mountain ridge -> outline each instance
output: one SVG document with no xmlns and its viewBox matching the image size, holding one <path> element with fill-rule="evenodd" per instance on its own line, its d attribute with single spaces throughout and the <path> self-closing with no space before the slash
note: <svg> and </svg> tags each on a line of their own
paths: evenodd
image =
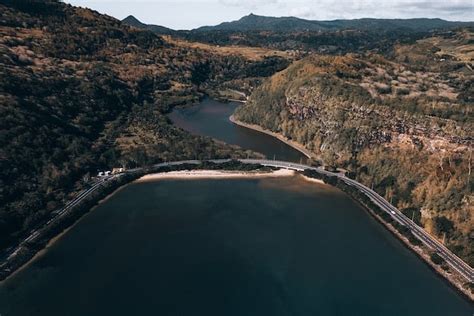
<svg viewBox="0 0 474 316">
<path fill-rule="evenodd" d="M 415 31 L 426 31 L 434 29 L 453 28 L 467 26 L 474 26 L 474 22 L 469 22 L 449 21 L 437 18 L 388 19 L 369 18 L 353 19 L 317 20 L 309 20 L 291 16 L 285 17 L 273 17 L 256 15 L 252 13 L 235 21 L 226 22 L 213 26 L 204 26 L 191 31 L 221 31 L 225 30 L 230 31 L 314 31 L 354 29 L 366 30 L 375 27 L 385 30 L 398 29 L 405 29 Z"/>
<path fill-rule="evenodd" d="M 273 31 L 277 32 L 288 31 L 332 31 L 353 29 L 366 30 L 370 30 L 376 28 L 386 31 L 398 29 L 403 29 L 411 31 L 429 31 L 435 29 L 448 29 L 460 27 L 474 27 L 474 22 L 451 21 L 436 18 L 386 19 L 370 18 L 350 19 L 320 20 L 308 20 L 292 16 L 280 17 L 262 16 L 251 13 L 248 15 L 244 16 L 238 20 L 224 22 L 214 25 L 203 26 L 189 30 L 184 30 L 184 32 L 234 31 Z M 128 25 L 152 31 L 161 34 L 171 34 L 180 31 L 165 27 L 160 25 L 148 24 L 142 22 L 131 14 L 121 21 Z"/>
</svg>

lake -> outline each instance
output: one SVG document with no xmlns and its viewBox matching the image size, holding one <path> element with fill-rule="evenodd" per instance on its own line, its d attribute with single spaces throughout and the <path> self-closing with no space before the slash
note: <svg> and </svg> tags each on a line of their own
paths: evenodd
<svg viewBox="0 0 474 316">
<path fill-rule="evenodd" d="M 86 216 L 36 261 L 0 286 L 0 312 L 2 316 L 17 315 L 242 315 L 460 315 L 472 316 L 472 306 L 458 295 L 447 283 L 438 277 L 420 260 L 342 192 L 328 186 L 307 182 L 298 177 L 275 179 L 205 180 L 170 180 L 132 184 L 117 193 Z"/>
<path fill-rule="evenodd" d="M 330 315 L 385 315 L 473 316 L 474 307 L 353 201 L 335 188 L 305 181 L 299 176 L 286 178 L 215 180 L 169 180 L 132 184 L 121 190 L 84 217 L 41 256 L 24 269 L 0 285 L 0 316 L 47 315 L 201 315 L 210 316 L 293 315 L 297 316 Z M 270 136 L 233 125 L 228 118 L 237 105 L 221 103 L 208 99 L 193 107 L 175 111 L 170 115 L 176 124 L 194 133 L 213 137 L 284 160 L 300 161 L 302 154 Z"/>
</svg>

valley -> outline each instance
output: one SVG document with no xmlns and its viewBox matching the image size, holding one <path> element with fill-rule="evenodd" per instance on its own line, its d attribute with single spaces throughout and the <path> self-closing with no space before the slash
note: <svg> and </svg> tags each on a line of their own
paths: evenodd
<svg viewBox="0 0 474 316">
<path fill-rule="evenodd" d="M 52 1 L 34 1 L 29 4 L 14 1 L 1 4 L 0 43 L 1 54 L 0 81 L 2 126 L 0 137 L 0 248 L 4 249 L 24 238 L 29 230 L 46 221 L 52 212 L 86 186 L 90 178 L 97 175 L 98 171 L 118 167 L 131 168 L 167 160 L 204 158 L 210 155 L 221 158 L 246 157 L 253 154 L 237 148 L 216 143 L 209 138 L 193 136 L 173 126 L 165 115 L 174 106 L 196 102 L 207 92 L 224 90 L 236 86 L 252 85 L 260 80 L 262 72 L 268 75 L 285 67 L 287 63 L 279 57 L 260 60 L 250 60 L 240 56 L 215 54 L 209 51 L 174 45 L 151 33 L 128 27 L 116 20 L 93 11 Z"/>
<path fill-rule="evenodd" d="M 85 314 L 87 309 L 104 310 L 124 281 L 124 291 L 146 313 L 154 311 L 191 313 L 192 302 L 211 315 L 276 311 L 283 315 L 311 315 L 320 307 L 332 316 L 351 309 L 365 315 L 472 315 L 474 288 L 474 178 L 472 171 L 474 144 L 474 22 L 454 22 L 437 19 L 364 19 L 320 21 L 289 17 L 269 17 L 251 14 L 236 21 L 179 31 L 159 25 L 146 24 L 130 15 L 122 21 L 96 11 L 55 0 L 7 1 L 0 1 L 0 277 L 6 281 L 0 283 L 0 313 L 27 315 L 39 310 L 45 315 L 67 313 L 70 303 L 78 308 L 71 314 Z M 61 279 L 74 281 L 73 270 L 96 289 L 88 293 L 61 283 Z M 252 304 L 245 282 L 267 293 Z M 152 288 L 165 279 L 157 297 L 133 295 Z M 267 176 L 276 169 L 297 170 L 295 175 Z M 159 173 L 153 181 L 133 182 L 144 175 Z M 80 299 L 75 303 L 62 295 L 71 291 Z M 196 175 L 177 179 L 167 171 Z M 233 291 L 217 279 L 227 280 L 237 289 Z M 104 286 L 92 282 L 96 276 L 103 276 Z M 191 266 L 177 264 L 179 258 L 192 261 Z M 222 304 L 207 300 L 222 294 Z M 116 312 L 122 314 L 128 309 L 125 302 Z M 118 265 L 106 272 L 112 258 Z M 286 245 L 283 252 L 276 250 L 279 243 Z M 104 240 L 99 236 L 102 227 L 106 227 Z M 195 280 L 189 292 L 181 291 Z M 231 277 L 233 270 L 244 279 Z M 209 180 L 205 174 L 220 174 Z"/>
</svg>

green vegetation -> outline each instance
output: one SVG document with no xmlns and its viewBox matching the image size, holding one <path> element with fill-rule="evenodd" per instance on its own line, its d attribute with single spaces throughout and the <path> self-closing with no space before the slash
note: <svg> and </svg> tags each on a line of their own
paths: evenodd
<svg viewBox="0 0 474 316">
<path fill-rule="evenodd" d="M 448 235 L 452 233 L 454 229 L 454 225 L 452 221 L 451 221 L 447 218 L 444 216 L 440 216 L 442 217 L 436 217 L 435 220 L 435 225 L 437 232 L 441 234 L 441 233 L 448 234 Z"/>
<path fill-rule="evenodd" d="M 182 170 L 229 170 L 268 172 L 274 170 L 274 168 L 262 166 L 257 164 L 244 164 L 235 159 L 224 163 L 215 163 L 208 161 L 198 164 L 183 164 L 174 166 L 158 167 L 149 167 L 130 173 L 123 174 L 119 177 L 104 182 L 99 189 L 90 194 L 78 204 L 77 204 L 61 217 L 45 225 L 38 229 L 39 234 L 34 241 L 30 241 L 23 245 L 18 253 L 10 259 L 6 261 L 6 264 L 0 272 L 0 281 L 6 278 L 12 272 L 30 260 L 37 252 L 45 247 L 49 241 L 69 227 L 85 214 L 91 210 L 97 203 L 120 187 L 137 179 L 148 173 L 158 173 Z"/>
<path fill-rule="evenodd" d="M 100 170 L 110 170 L 115 167 L 133 168 L 171 160 L 246 157 L 248 153 L 236 147 L 214 142 L 210 138 L 194 136 L 173 126 L 165 115 L 175 106 L 196 102 L 206 93 L 223 87 L 231 87 L 259 81 L 262 75 L 270 75 L 288 65 L 284 59 L 271 57 L 261 60 L 249 60 L 241 56 L 216 54 L 210 52 L 172 44 L 153 33 L 129 27 L 112 18 L 93 11 L 50 0 L 27 1 L 3 1 L 0 7 L 0 97 L 0 249 L 4 249 L 22 238 L 32 229 L 47 221 L 52 211 L 57 209 L 87 185 L 86 181 Z"/>
<path fill-rule="evenodd" d="M 474 120 L 471 100 L 461 97 L 469 90 L 464 83 L 474 80 L 469 60 L 474 34 L 471 30 L 457 30 L 421 40 L 413 44 L 396 45 L 386 57 L 372 53 L 349 54 L 342 56 L 312 55 L 295 62 L 283 71 L 272 76 L 254 91 L 246 104 L 238 108 L 234 116 L 244 123 L 255 124 L 300 143 L 322 160 L 325 166 L 344 168 L 349 176 L 372 188 L 431 233 L 439 237 L 455 253 L 470 263 L 474 264 L 472 197 L 473 179 L 471 169 L 472 161 Z M 396 93 L 401 89 L 408 89 L 408 93 Z M 440 58 L 449 53 L 450 59 Z M 401 57 L 408 56 L 408 62 Z"/>
<path fill-rule="evenodd" d="M 89 179 L 99 171 L 119 167 L 135 168 L 172 160 L 246 157 L 253 154 L 236 147 L 214 142 L 211 138 L 194 136 L 173 126 L 166 115 L 174 106 L 196 102 L 205 95 L 223 96 L 222 91 L 237 90 L 252 94 L 248 103 L 237 110 L 234 116 L 241 121 L 261 126 L 302 144 L 320 158 L 326 166 L 344 168 L 349 176 L 371 187 L 430 232 L 446 240 L 447 246 L 469 263 L 474 265 L 472 194 L 474 183 L 472 175 L 473 85 L 472 61 L 473 31 L 469 29 L 427 33 L 444 22 L 438 20 L 416 21 L 407 26 L 412 32 L 399 29 L 400 20 L 381 31 L 372 31 L 373 25 L 371 20 L 339 21 L 340 25 L 326 26 L 319 32 L 299 31 L 299 21 L 283 20 L 284 31 L 276 29 L 263 32 L 251 28 L 246 32 L 229 29 L 180 32 L 142 25 L 129 17 L 128 23 L 189 40 L 224 45 L 228 44 L 257 46 L 288 51 L 277 56 L 266 55 L 268 48 L 255 53 L 248 49 L 245 55 L 230 51 L 199 48 L 129 26 L 93 11 L 51 0 L 9 1 L 0 3 L 0 77 L 0 138 L 0 249 L 5 249 L 48 220 L 52 213 L 87 185 Z M 415 244 L 420 244 L 410 231 L 394 222 L 391 216 L 381 210 L 364 195 L 334 178 L 323 178 L 326 182 L 339 187 L 364 204 Z M 306 57 L 289 65 L 289 59 L 281 56 Z M 243 167 L 234 161 L 224 166 L 230 169 Z M 93 197 L 82 211 L 88 210 L 98 197 Z M 288 31 L 289 23 L 295 22 L 297 31 Z M 206 162 L 205 168 L 221 168 Z"/>
<path fill-rule="evenodd" d="M 401 211 L 404 215 L 413 220 L 416 224 L 421 225 L 421 213 L 419 209 L 412 207 L 407 207 L 409 208 L 405 208 L 401 209 Z M 403 200 L 407 200 L 409 199 L 405 198 L 402 197 Z"/>
<path fill-rule="evenodd" d="M 436 253 L 432 253 L 430 256 L 430 258 L 432 261 L 434 263 L 438 265 L 442 265 L 445 261 L 441 256 L 438 256 L 440 255 Z"/>
<path fill-rule="evenodd" d="M 402 30 L 407 33 L 417 31 L 428 31 L 434 29 L 444 29 L 455 28 L 465 26 L 472 26 L 473 23 L 467 22 L 452 22 L 439 19 L 428 19 L 424 18 L 406 19 L 374 19 L 368 18 L 348 20 L 319 21 L 315 20 L 308 20 L 295 17 L 277 17 L 261 16 L 253 14 L 249 14 L 236 21 L 222 23 L 216 26 L 205 26 L 192 31 L 194 32 L 205 31 L 222 31 L 226 30 L 233 31 L 270 31 L 291 32 L 298 31 L 302 32 L 306 31 L 343 30 L 371 30 L 376 29 L 380 31 L 391 31 Z"/>
<path fill-rule="evenodd" d="M 216 26 L 203 27 L 189 31 L 175 31 L 170 34 L 176 37 L 180 37 L 190 41 L 194 41 L 219 45 L 233 45 L 276 48 L 282 50 L 287 50 L 296 56 L 303 56 L 310 52 L 316 52 L 328 54 L 342 54 L 354 52 L 376 51 L 382 53 L 389 53 L 396 43 L 411 43 L 428 35 L 433 30 L 440 29 L 444 31 L 453 28 L 474 26 L 472 23 L 464 23 L 444 21 L 439 19 L 410 19 L 406 20 L 388 19 L 367 19 L 324 21 L 313 21 L 290 17 L 282 17 L 278 18 L 261 16 L 251 14 L 236 21 L 223 23 Z M 148 29 L 153 26 L 140 26 Z M 156 30 L 160 33 L 164 30 Z"/>
<path fill-rule="evenodd" d="M 303 173 L 304 176 L 321 180 L 328 184 L 336 187 L 340 189 L 367 208 L 381 219 L 386 223 L 391 225 L 394 228 L 402 235 L 407 238 L 412 245 L 417 246 L 422 246 L 421 241 L 417 238 L 415 236 L 408 227 L 400 224 L 391 217 L 388 213 L 384 211 L 369 198 L 369 197 L 359 190 L 347 184 L 343 181 L 338 178 L 329 176 L 323 175 L 313 170 L 305 170 Z"/>
</svg>

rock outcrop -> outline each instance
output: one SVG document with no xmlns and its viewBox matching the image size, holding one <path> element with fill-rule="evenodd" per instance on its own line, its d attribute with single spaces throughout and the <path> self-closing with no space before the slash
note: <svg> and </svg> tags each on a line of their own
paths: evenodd
<svg viewBox="0 0 474 316">
<path fill-rule="evenodd" d="M 252 94 L 248 103 L 237 110 L 234 116 L 240 121 L 259 125 L 266 129 L 279 133 L 303 145 L 321 158 L 325 164 L 335 165 L 351 172 L 358 180 L 375 189 L 417 222 L 446 243 L 452 250 L 474 265 L 474 218 L 472 162 L 472 153 L 474 149 L 474 122 L 472 112 L 473 103 L 466 82 L 473 82 L 474 77 L 468 62 L 457 57 L 440 66 L 436 55 L 426 54 L 426 60 L 408 61 L 417 56 L 407 55 L 408 60 L 400 61 L 396 51 L 391 58 L 385 58 L 378 55 L 311 56 L 295 63 L 285 70 L 274 75 Z M 421 48 L 415 45 L 413 50 L 418 55 Z M 406 47 L 397 47 L 398 51 L 406 52 Z M 426 40 L 418 46 L 426 45 Z"/>
</svg>

